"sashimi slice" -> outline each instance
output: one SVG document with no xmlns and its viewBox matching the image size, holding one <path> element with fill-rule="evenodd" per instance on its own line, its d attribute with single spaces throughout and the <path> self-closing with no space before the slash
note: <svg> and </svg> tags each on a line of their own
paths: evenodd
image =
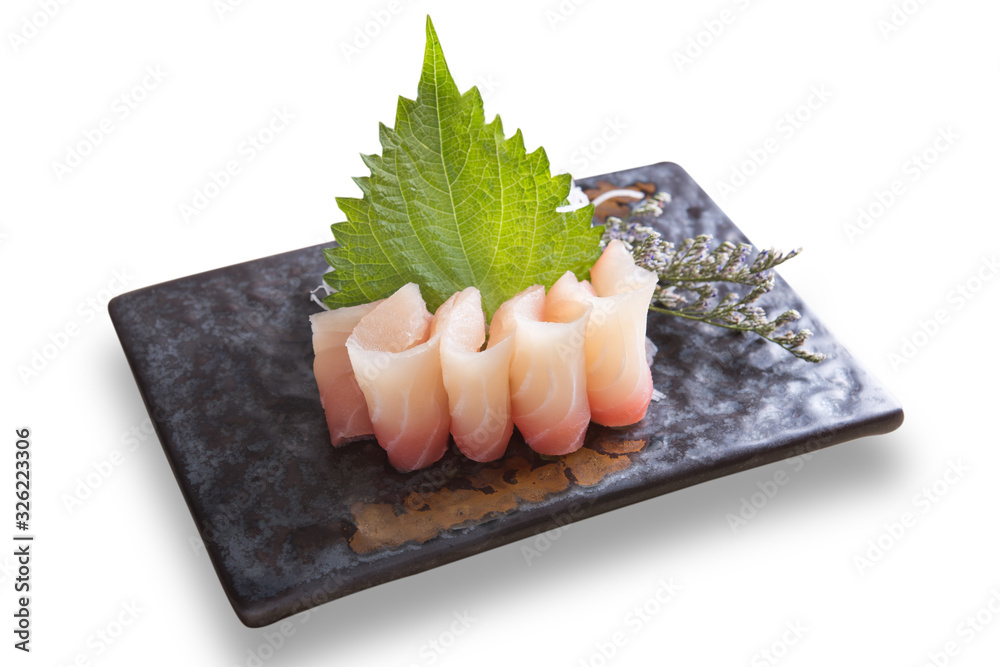
<svg viewBox="0 0 1000 667">
<path fill-rule="evenodd" d="M 359 386 L 364 395 L 376 438 L 388 455 L 389 462 L 398 470 L 407 473 L 438 461 L 446 451 L 449 434 L 448 398 L 443 384 L 439 350 L 440 334 L 430 335 L 432 318 L 416 284 L 411 283 L 404 286 L 362 318 L 345 344 Z"/>
<path fill-rule="evenodd" d="M 513 348 L 513 339 L 509 338 L 486 350 L 480 351 L 485 339 L 485 320 L 481 304 L 481 294 L 477 288 L 469 287 L 448 299 L 437 311 L 431 332 L 440 334 L 440 353 L 443 381 L 448 397 L 451 420 L 451 433 L 459 450 L 470 459 L 480 462 L 494 461 L 504 455 L 513 430 L 509 381 L 509 369 Z"/>
<path fill-rule="evenodd" d="M 612 427 L 634 424 L 644 417 L 653 393 L 653 384 L 646 352 L 646 322 L 650 300 L 656 287 L 656 274 L 636 266 L 630 252 L 619 240 L 610 242 L 591 270 L 592 285 L 585 281 L 579 282 L 571 272 L 564 274 L 551 289 L 546 298 L 547 319 L 566 322 L 573 318 L 580 304 L 590 304 L 593 308 L 586 332 L 587 389 L 593 422 Z"/>
<path fill-rule="evenodd" d="M 358 385 L 345 344 L 347 339 L 360 320 L 377 306 L 381 301 L 314 314 L 310 318 L 313 333 L 314 361 L 314 371 L 333 447 L 374 434 L 364 395 Z"/>
<path fill-rule="evenodd" d="M 565 311 L 573 318 L 561 323 L 543 321 L 545 298 L 544 286 L 536 285 L 514 296 L 498 309 L 491 324 L 489 346 L 494 347 L 513 336 L 514 350 L 510 370 L 511 403 L 514 422 L 530 447 L 541 454 L 560 455 L 571 453 L 582 446 L 591 415 L 586 390 L 586 376 L 584 342 L 591 306 L 587 304 L 576 304 Z"/>
<path fill-rule="evenodd" d="M 498 344 L 502 341 L 513 336 L 519 319 L 524 319 L 530 321 L 544 321 L 545 309 L 545 291 L 542 285 L 534 285 L 519 293 L 502 304 L 495 312 L 489 326 L 489 335 L 488 348 Z"/>
</svg>

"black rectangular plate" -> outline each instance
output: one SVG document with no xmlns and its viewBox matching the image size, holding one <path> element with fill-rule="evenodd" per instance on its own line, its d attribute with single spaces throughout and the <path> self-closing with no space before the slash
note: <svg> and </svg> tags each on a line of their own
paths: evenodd
<svg viewBox="0 0 1000 667">
<path fill-rule="evenodd" d="M 319 309 L 307 297 L 327 268 L 318 245 L 160 284 L 118 296 L 108 308 L 145 404 L 223 586 L 240 620 L 255 628 L 365 588 L 436 567 L 577 520 L 735 472 L 863 436 L 890 432 L 904 419 L 899 403 L 856 363 L 780 277 L 766 304 L 800 310 L 803 325 L 816 332 L 810 346 L 829 355 L 820 366 L 807 363 L 756 337 L 651 313 L 647 333 L 659 348 L 653 367 L 654 385 L 667 397 L 652 404 L 643 422 L 620 430 L 591 425 L 584 449 L 560 460 L 543 460 L 525 447 L 516 433 L 504 460 L 488 464 L 472 463 L 453 449 L 435 466 L 408 475 L 394 471 L 373 439 L 332 449 L 312 370 L 310 315 Z M 662 163 L 583 180 L 582 187 L 646 185 L 673 195 L 662 216 L 649 221 L 675 241 L 702 233 L 738 243 L 747 239 L 678 165 Z"/>
</svg>

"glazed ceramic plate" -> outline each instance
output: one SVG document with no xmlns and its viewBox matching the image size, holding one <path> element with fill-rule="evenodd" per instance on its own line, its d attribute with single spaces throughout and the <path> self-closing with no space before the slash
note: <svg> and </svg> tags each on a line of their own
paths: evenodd
<svg viewBox="0 0 1000 667">
<path fill-rule="evenodd" d="M 222 584 L 239 618 L 249 626 L 263 626 L 308 608 L 375 585 L 430 569 L 546 530 L 711 479 L 859 437 L 891 431 L 902 423 L 901 405 L 865 372 L 780 277 L 768 303 L 798 309 L 815 335 L 810 346 L 829 355 L 818 367 L 757 338 L 653 313 L 648 319 L 648 335 L 659 348 L 652 370 L 655 387 L 664 394 L 640 423 L 622 430 L 591 426 L 583 450 L 557 460 L 544 460 L 527 449 L 516 434 L 504 459 L 481 465 L 451 451 L 436 465 L 409 475 L 394 471 L 373 439 L 332 449 L 313 374 L 309 315 L 319 310 L 308 298 L 326 269 L 320 245 L 224 268 L 127 293 L 113 300 L 109 310 L 139 389 Z M 650 221 L 672 240 L 708 233 L 721 240 L 746 241 L 742 234 L 679 166 L 663 163 L 582 180 L 591 193 L 614 186 L 671 193 L 663 215 Z M 599 215 L 626 210 L 623 198 L 602 205 Z"/>
</svg>

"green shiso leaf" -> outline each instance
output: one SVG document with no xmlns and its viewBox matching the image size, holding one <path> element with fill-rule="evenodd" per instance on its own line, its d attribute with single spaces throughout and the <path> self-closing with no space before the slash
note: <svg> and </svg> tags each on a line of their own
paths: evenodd
<svg viewBox="0 0 1000 667">
<path fill-rule="evenodd" d="M 355 179 L 364 197 L 336 199 L 347 220 L 331 227 L 340 246 L 324 251 L 332 270 L 323 277 L 336 292 L 323 299 L 332 308 L 361 304 L 386 297 L 408 282 L 417 282 L 432 311 L 455 292 L 472 285 L 480 289 L 488 318 L 505 299 L 534 284 L 550 285 L 568 270 L 583 279 L 599 255 L 603 228 L 592 226 L 593 205 L 570 212 L 555 211 L 566 202 L 572 178 L 567 174 L 550 176 L 548 159 L 542 147 L 528 154 L 520 131 L 506 139 L 499 116 L 486 124 L 482 97 L 475 87 L 461 94 L 449 71 L 436 33 L 428 16 L 425 54 L 416 101 L 400 97 L 393 129 L 380 124 L 381 155 L 362 155 L 372 175 Z"/>
</svg>

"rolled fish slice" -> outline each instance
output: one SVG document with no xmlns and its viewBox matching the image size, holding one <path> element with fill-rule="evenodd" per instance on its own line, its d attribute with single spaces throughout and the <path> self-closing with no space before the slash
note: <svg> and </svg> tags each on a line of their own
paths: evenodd
<svg viewBox="0 0 1000 667">
<path fill-rule="evenodd" d="M 357 383 L 345 344 L 358 322 L 382 301 L 313 314 L 310 318 L 313 333 L 314 361 L 314 371 L 333 446 L 339 446 L 345 443 L 367 437 L 374 434 L 364 395 Z"/>
<path fill-rule="evenodd" d="M 388 455 L 389 462 L 398 470 L 408 472 L 430 465 L 442 457 L 447 448 L 450 421 L 447 395 L 443 384 L 439 350 L 440 334 L 430 335 L 432 318 L 416 284 L 411 283 L 402 287 L 361 319 L 345 344 L 359 386 L 364 395 L 376 439 Z"/>
<path fill-rule="evenodd" d="M 591 305 L 581 303 L 568 305 L 564 311 L 567 322 L 544 322 L 545 288 L 537 284 L 516 295 L 499 307 L 491 322 L 489 348 L 499 345 L 512 336 L 514 349 L 510 370 L 511 403 L 514 422 L 530 447 L 541 454 L 562 455 L 578 450 L 582 445 L 591 416 L 587 395 L 584 343 Z"/>
<path fill-rule="evenodd" d="M 440 334 L 440 353 L 443 381 L 448 397 L 451 420 L 451 433 L 459 450 L 470 459 L 481 462 L 493 461 L 504 455 L 513 430 L 509 378 L 509 368 L 514 346 L 511 337 L 486 350 L 480 351 L 485 339 L 485 320 L 481 304 L 481 293 L 474 287 L 469 287 L 448 299 L 437 311 L 431 332 Z"/>
<path fill-rule="evenodd" d="M 593 307 L 586 331 L 587 391 L 593 422 L 614 427 L 634 424 L 644 417 L 653 393 L 653 384 L 646 352 L 647 341 L 645 334 L 649 304 L 657 283 L 656 275 L 635 265 L 632 255 L 620 241 L 611 241 L 591 270 L 592 284 L 578 280 L 568 271 L 551 288 L 546 298 L 547 318 L 565 322 L 573 318 L 580 304 L 589 304 Z"/>
</svg>

